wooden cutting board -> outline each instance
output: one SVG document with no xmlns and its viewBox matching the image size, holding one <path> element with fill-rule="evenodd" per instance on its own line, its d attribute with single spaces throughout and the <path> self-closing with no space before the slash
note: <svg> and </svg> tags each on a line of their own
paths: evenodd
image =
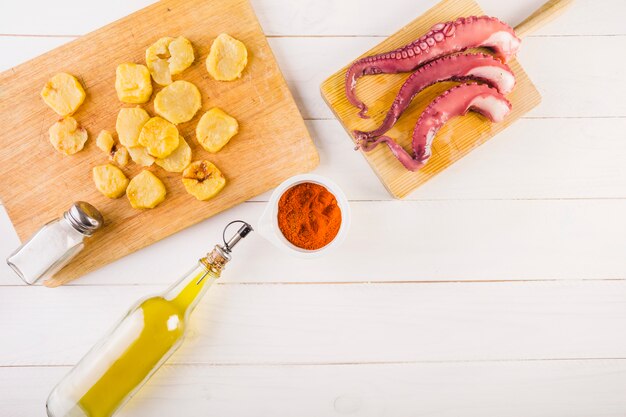
<svg viewBox="0 0 626 417">
<path fill-rule="evenodd" d="M 516 77 L 516 88 L 506 98 L 512 103 L 513 109 L 503 122 L 494 124 L 472 111 L 463 117 L 458 117 L 450 121 L 438 132 L 432 147 L 432 156 L 426 165 L 417 172 L 407 171 L 384 144 L 368 153 L 361 151 L 372 168 L 389 192 L 396 198 L 402 198 L 497 134 L 540 103 L 541 96 L 517 61 L 508 62 Z M 372 130 L 380 125 L 403 82 L 411 73 L 368 76 L 358 79 L 356 93 L 369 107 L 369 119 L 358 118 L 358 110 L 347 101 L 345 93 L 345 74 L 351 62 L 322 83 L 321 94 L 352 139 L 352 130 Z M 422 36 L 436 23 L 453 20 L 459 17 L 485 14 L 475 0 L 444 0 L 379 44 L 359 57 L 372 55 L 396 49 Z M 445 82 L 432 86 L 420 93 L 387 135 L 395 139 L 406 149 L 411 149 L 412 132 L 416 121 L 423 110 L 434 98 L 457 83 Z"/>
<path fill-rule="evenodd" d="M 290 176 L 313 169 L 318 163 L 317 152 L 251 7 L 246 0 L 164 0 L 19 66 L 0 74 L 0 118 L 3 124 L 0 134 L 0 196 L 22 242 L 46 222 L 57 217 L 76 200 L 89 201 L 102 211 L 107 225 L 87 242 L 85 250 L 47 284 L 55 287 L 146 246 L 272 188 Z M 149 169 L 165 182 L 168 194 L 165 201 L 153 210 L 139 211 L 131 208 L 126 198 L 111 200 L 97 192 L 91 178 L 91 167 L 108 162 L 107 157 L 95 145 L 95 137 L 101 129 L 115 130 L 116 115 L 123 104 L 118 101 L 114 87 L 116 65 L 125 62 L 144 63 L 145 49 L 162 36 L 186 36 L 194 46 L 196 62 L 176 78 L 193 82 L 202 92 L 202 110 L 189 122 L 179 125 L 179 130 L 193 148 L 195 159 L 208 159 L 219 167 L 227 179 L 227 185 L 217 197 L 207 202 L 200 202 L 185 192 L 180 174 L 166 172 L 155 165 Z M 74 116 L 89 132 L 90 137 L 84 150 L 72 156 L 65 156 L 56 152 L 48 141 L 48 129 L 59 117 L 39 98 L 39 92 L 50 77 L 61 70 L 77 76 L 86 89 L 87 99 Z M 220 82 L 211 79 L 205 67 L 205 62 L 212 40 L 223 31 L 243 41 L 249 52 L 249 61 L 240 81 Z M 195 127 L 201 115 L 214 106 L 220 107 L 239 121 L 240 131 L 223 150 L 214 155 L 203 150 L 195 141 Z M 131 178 L 142 169 L 132 162 L 122 170 Z M 152 104 L 148 102 L 144 107 L 154 116 Z M 156 93 L 161 88 L 153 83 Z"/>
</svg>

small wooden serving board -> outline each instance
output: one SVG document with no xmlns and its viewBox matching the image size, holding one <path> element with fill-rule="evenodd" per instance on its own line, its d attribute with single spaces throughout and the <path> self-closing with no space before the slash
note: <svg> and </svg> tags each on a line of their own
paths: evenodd
<svg viewBox="0 0 626 417">
<path fill-rule="evenodd" d="M 313 169 L 318 163 L 318 155 L 248 0 L 164 0 L 32 60 L 0 74 L 0 118 L 3 124 L 0 134 L 0 196 L 22 242 L 47 221 L 58 217 L 76 200 L 88 201 L 101 210 L 105 218 L 106 226 L 89 240 L 84 251 L 47 284 L 59 285 L 122 257 L 272 188 L 288 177 Z M 202 108 L 191 121 L 177 127 L 193 148 L 194 160 L 209 159 L 221 169 L 228 183 L 218 196 L 207 202 L 198 201 L 184 191 L 180 173 L 168 173 L 155 165 L 150 168 L 165 183 L 168 193 L 165 201 L 153 210 L 139 211 L 131 208 L 126 198 L 111 200 L 101 195 L 92 183 L 91 168 L 109 162 L 106 155 L 95 146 L 95 138 L 101 129 L 115 131 L 116 116 L 120 108 L 129 106 L 118 101 L 114 87 L 116 65 L 126 62 L 145 63 L 145 49 L 162 36 L 185 36 L 193 43 L 196 59 L 193 65 L 175 78 L 192 81 L 202 92 Z M 56 152 L 48 140 L 48 129 L 59 117 L 43 103 L 38 93 L 50 77 L 61 70 L 79 77 L 87 93 L 87 99 L 74 116 L 88 131 L 90 137 L 84 150 L 72 156 L 65 156 Z M 217 82 L 206 71 L 205 62 L 212 41 L 219 33 L 227 33 L 244 42 L 249 52 L 249 60 L 241 79 L 230 82 Z M 195 138 L 195 126 L 203 113 L 216 105 L 239 120 L 240 132 L 218 154 L 209 154 L 198 145 Z M 143 169 L 132 162 L 122 170 L 131 178 Z M 150 102 L 142 107 L 155 116 Z M 162 88 L 153 83 L 154 95 Z"/>
<path fill-rule="evenodd" d="M 371 151 L 362 153 L 389 192 L 396 198 L 402 198 L 511 124 L 541 102 L 541 96 L 518 62 L 514 60 L 508 63 L 516 77 L 516 87 L 506 98 L 514 105 L 511 112 L 502 123 L 492 123 L 476 113 L 471 112 L 463 117 L 458 117 L 450 121 L 438 132 L 432 147 L 432 156 L 426 165 L 417 172 L 407 171 L 384 144 Z M 352 130 L 370 131 L 380 125 L 402 84 L 411 73 L 368 76 L 358 79 L 356 93 L 369 107 L 369 119 L 361 119 L 358 115 L 358 109 L 348 102 L 345 93 L 345 75 L 350 63 L 323 82 L 321 92 L 323 97 L 352 139 Z M 365 53 L 361 57 L 390 51 L 409 43 L 423 35 L 436 23 L 448 21 L 461 17 L 485 14 L 475 0 L 444 0 L 375 47 Z M 413 128 L 420 114 L 433 99 L 457 83 L 445 82 L 431 86 L 419 94 L 387 135 L 397 140 L 405 149 L 410 150 Z"/>
</svg>

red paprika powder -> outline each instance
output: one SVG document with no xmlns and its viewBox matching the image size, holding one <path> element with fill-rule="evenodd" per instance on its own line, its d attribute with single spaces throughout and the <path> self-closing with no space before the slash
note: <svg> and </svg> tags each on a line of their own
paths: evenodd
<svg viewBox="0 0 626 417">
<path fill-rule="evenodd" d="M 281 197 L 278 204 L 278 224 L 282 233 L 288 241 L 300 248 L 311 250 L 320 249 L 332 241 L 338 233 L 342 220 L 341 210 L 334 195 L 321 185 L 313 183 L 302 183 L 289 188 Z"/>
</svg>

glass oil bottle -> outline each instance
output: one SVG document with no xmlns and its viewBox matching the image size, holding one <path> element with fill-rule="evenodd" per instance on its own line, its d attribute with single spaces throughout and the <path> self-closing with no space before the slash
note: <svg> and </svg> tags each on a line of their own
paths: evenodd
<svg viewBox="0 0 626 417">
<path fill-rule="evenodd" d="M 253 229 L 245 222 L 235 221 L 243 224 L 237 232 L 227 243 L 224 238 L 224 245 L 216 245 L 211 252 L 199 260 L 197 265 L 164 293 L 141 300 L 133 306 L 117 325 L 87 353 L 85 357 L 77 364 L 51 392 L 46 405 L 48 417 L 108 417 L 114 415 L 146 382 L 150 377 L 182 344 L 190 314 L 206 291 L 219 276 L 225 265 L 231 258 L 230 253 L 234 246 Z"/>
</svg>

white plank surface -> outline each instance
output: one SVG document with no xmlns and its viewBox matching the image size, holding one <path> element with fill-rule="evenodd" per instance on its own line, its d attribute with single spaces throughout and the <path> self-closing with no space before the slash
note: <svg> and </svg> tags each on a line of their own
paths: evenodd
<svg viewBox="0 0 626 417">
<path fill-rule="evenodd" d="M 621 417 L 626 406 L 625 386 L 626 360 L 615 360 L 567 361 L 545 361 L 408 364 L 390 364 L 291 366 L 248 366 L 166 365 L 118 416 L 125 417 L 181 416 L 190 417 L 223 416 L 253 417 L 264 416 L 287 417 L 351 416 L 364 417 L 396 416 L 467 417 L 501 416 L 520 417 L 543 417 L 550 415 L 573 417 Z M 0 368 L 0 389 L 7 397 L 3 411 L 9 417 L 30 417 L 40 415 L 40 402 L 69 368 L 65 367 Z"/>
<path fill-rule="evenodd" d="M 125 416 L 295 416 L 623 416 L 626 412 L 626 338 L 623 331 L 626 325 L 626 192 L 626 85 L 621 78 L 626 69 L 626 27 L 623 22 L 626 2 L 578 0 L 565 15 L 525 40 L 519 59 L 543 95 L 543 103 L 531 114 L 412 194 L 406 202 L 391 201 L 360 155 L 356 153 L 318 94 L 321 80 L 434 4 L 434 0 L 380 2 L 374 0 L 251 0 L 321 154 L 319 172 L 338 181 L 352 202 L 353 227 L 342 249 L 323 259 L 307 262 L 287 257 L 254 234 L 241 246 L 223 278 L 194 313 L 192 330 L 186 345 L 120 415 Z M 59 289 L 24 286 L 3 263 L 0 272 L 0 416 L 41 417 L 46 396 L 63 374 L 136 299 L 165 287 L 217 240 L 222 226 L 233 218 L 257 219 L 270 194 L 265 194 Z M 149 0 L 95 2 L 26 0 L 3 4 L 0 23 L 0 70 L 12 67 L 153 2 Z M 516 25 L 543 0 L 511 2 L 481 0 L 484 10 Z M 8 219 L 0 206 L 0 258 L 4 258 L 18 243 Z"/>
<path fill-rule="evenodd" d="M 423 0 L 409 2 L 401 0 L 380 1 L 376 0 L 303 0 L 291 2 L 282 0 L 251 0 L 267 36 L 388 36 L 400 27 L 432 6 L 436 2 Z M 0 17 L 0 27 L 3 34 L 52 35 L 80 35 L 96 29 L 154 2 L 150 0 L 110 0 L 106 2 L 86 2 L 79 0 L 58 0 L 54 2 L 30 1 L 8 3 Z M 622 0 L 604 0 L 600 3 L 592 0 L 577 0 L 566 16 L 540 31 L 536 35 L 626 35 L 623 19 L 619 12 L 623 6 Z M 544 0 L 528 0 L 511 3 L 498 0 L 484 0 L 480 3 L 487 14 L 496 15 L 512 25 L 517 24 L 542 4 Z M 36 4 L 37 13 L 33 13 L 33 4 Z"/>
<path fill-rule="evenodd" d="M 626 319 L 626 281 L 594 282 L 455 283 L 316 285 L 255 285 L 225 284 L 214 287 L 195 311 L 186 343 L 171 359 L 171 363 L 191 364 L 202 363 L 226 365 L 408 362 L 607 358 L 626 358 L 626 344 L 621 327 Z M 135 300 L 162 290 L 164 286 L 84 287 L 69 286 L 54 291 L 43 288 L 10 287 L 2 290 L 5 296 L 2 309 L 20 318 L 0 323 L 0 334 L 17 334 L 21 328 L 28 328 L 28 337 L 5 339 L 0 347 L 0 366 L 47 365 L 66 365 L 75 363 L 126 311 Z"/>
</svg>

